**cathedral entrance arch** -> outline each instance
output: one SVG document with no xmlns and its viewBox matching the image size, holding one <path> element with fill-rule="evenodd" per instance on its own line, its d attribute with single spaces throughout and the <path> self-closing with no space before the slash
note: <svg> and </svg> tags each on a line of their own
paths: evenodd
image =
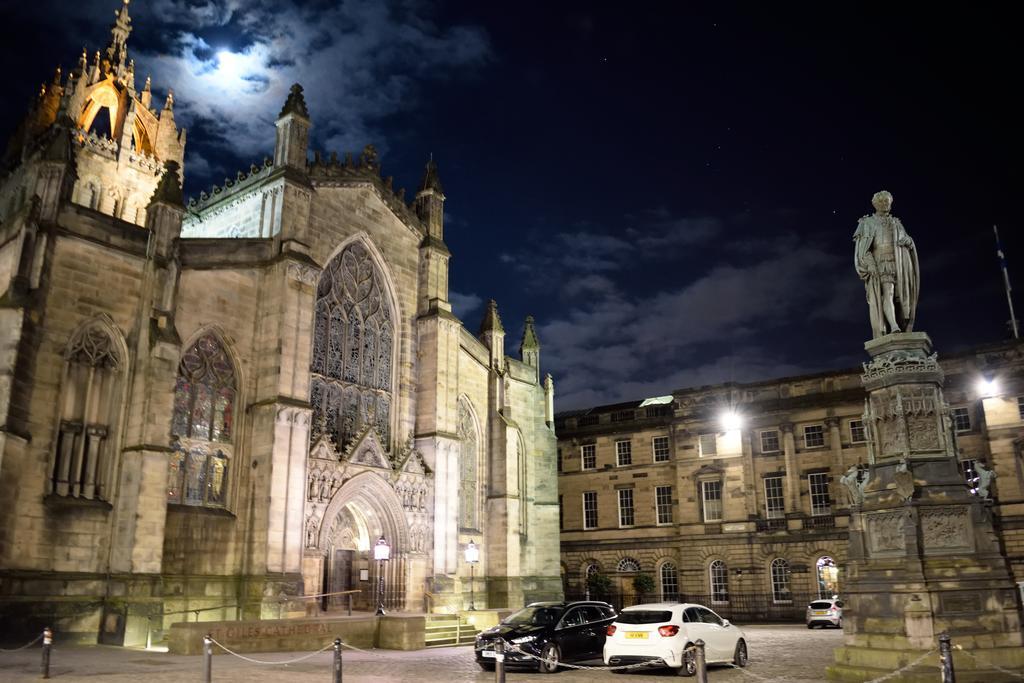
<svg viewBox="0 0 1024 683">
<path fill-rule="evenodd" d="M 407 581 L 406 560 L 410 550 L 408 526 L 401 501 L 388 481 L 379 472 L 367 471 L 352 477 L 339 488 L 324 511 L 317 544 L 323 556 L 323 593 L 335 593 L 351 590 L 359 590 L 352 603 L 359 609 L 375 606 L 380 575 L 378 564 L 372 560 L 372 545 L 382 536 L 391 545 L 391 560 L 384 564 L 385 606 L 390 609 L 405 609 Z M 347 605 L 347 596 L 328 596 L 327 607 Z"/>
</svg>

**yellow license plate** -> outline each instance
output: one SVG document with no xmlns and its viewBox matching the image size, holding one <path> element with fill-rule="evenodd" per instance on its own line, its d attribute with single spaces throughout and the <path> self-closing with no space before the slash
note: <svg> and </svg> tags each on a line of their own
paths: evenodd
<svg viewBox="0 0 1024 683">
<path fill-rule="evenodd" d="M 826 616 L 830 613 L 826 611 L 814 611 L 813 610 L 812 615 L 817 616 Z"/>
<path fill-rule="evenodd" d="M 648 632 L 631 632 L 627 631 L 625 634 L 625 639 L 648 639 Z"/>
</svg>

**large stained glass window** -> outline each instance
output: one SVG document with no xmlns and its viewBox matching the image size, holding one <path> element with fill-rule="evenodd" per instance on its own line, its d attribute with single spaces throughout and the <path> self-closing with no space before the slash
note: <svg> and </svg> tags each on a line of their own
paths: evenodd
<svg viewBox="0 0 1024 683">
<path fill-rule="evenodd" d="M 332 441 L 339 452 L 367 428 L 373 428 L 386 448 L 390 446 L 392 373 L 392 350 L 395 316 L 385 292 L 382 277 L 365 245 L 353 243 L 328 262 L 319 280 L 316 296 L 310 398 L 313 410 L 311 432 L 312 443 L 324 435 Z"/>
<path fill-rule="evenodd" d="M 219 339 L 210 332 L 200 337 L 182 356 L 176 383 L 171 433 L 175 440 L 169 471 L 168 501 L 172 503 L 201 506 L 222 507 L 227 504 L 227 487 L 232 448 L 233 419 L 237 386 L 234 366 Z"/>
</svg>

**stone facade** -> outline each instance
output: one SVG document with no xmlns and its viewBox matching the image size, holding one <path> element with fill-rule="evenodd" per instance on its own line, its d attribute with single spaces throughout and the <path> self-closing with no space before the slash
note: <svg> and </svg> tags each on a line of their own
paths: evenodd
<svg viewBox="0 0 1024 683">
<path fill-rule="evenodd" d="M 866 394 L 859 369 L 748 384 L 728 384 L 677 391 L 663 398 L 561 413 L 556 417 L 560 470 L 562 572 L 568 593 L 583 593 L 587 568 L 593 565 L 630 595 L 634 567 L 655 578 L 658 592 L 690 596 L 751 617 L 800 618 L 806 599 L 842 591 L 846 574 L 851 494 L 840 481 L 852 466 L 869 464 L 869 433 L 863 429 Z M 978 463 L 998 474 L 992 486 L 997 531 L 1016 580 L 1024 583 L 1024 478 L 1020 466 L 1024 445 L 1024 343 L 1005 343 L 942 359 L 954 449 L 964 475 L 978 486 Z M 632 489 L 634 523 L 621 522 L 618 491 Z M 584 525 L 584 493 L 596 496 L 596 523 Z M 659 521 L 656 487 L 672 487 Z M 997 378 L 997 393 L 980 395 L 978 381 Z M 631 444 L 631 463 L 619 463 L 618 442 Z M 732 412 L 743 421 L 740 429 L 727 429 L 722 420 Z M 831 558 L 819 580 L 819 559 Z M 932 533 L 940 533 L 944 520 L 933 520 Z M 656 462 L 655 439 L 662 450 Z M 918 444 L 924 449 L 944 444 Z"/>
<path fill-rule="evenodd" d="M 385 566 L 386 604 L 396 609 L 454 611 L 468 603 L 470 569 L 462 552 L 471 539 L 481 549 L 474 587 L 477 607 L 505 607 L 560 595 L 556 545 L 557 509 L 551 382 L 539 373 L 539 346 L 530 324 L 519 360 L 505 356 L 503 329 L 493 301 L 477 336 L 452 314 L 448 298 L 448 250 L 443 240 L 443 189 L 432 161 L 411 203 L 382 176 L 376 152 L 369 146 L 356 158 L 306 161 L 311 117 L 296 85 L 277 119 L 274 156 L 185 205 L 180 188 L 185 134 L 173 128 L 173 96 L 159 115 L 150 110 L 149 84 L 138 94 L 125 44 L 131 25 L 125 0 L 105 54 L 50 87 L 11 144 L 0 189 L 0 610 L 5 629 L 16 631 L 46 621 L 68 636 L 138 644 L 152 632 L 184 619 L 273 618 L 302 607 L 296 596 L 357 591 L 356 606 L 372 607 L 378 575 L 371 548 L 381 535 L 391 544 L 391 559 Z M 93 126 L 98 115 L 109 116 L 111 131 Z M 116 188 L 117 204 L 101 200 Z"/>
</svg>

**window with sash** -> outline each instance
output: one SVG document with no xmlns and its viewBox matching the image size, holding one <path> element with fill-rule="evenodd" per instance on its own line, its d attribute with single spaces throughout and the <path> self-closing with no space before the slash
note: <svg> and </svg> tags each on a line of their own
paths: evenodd
<svg viewBox="0 0 1024 683">
<path fill-rule="evenodd" d="M 774 453 L 780 451 L 780 442 L 778 430 L 766 430 L 760 432 L 761 453 Z"/>
<path fill-rule="evenodd" d="M 792 596 L 790 588 L 790 568 L 787 560 L 779 558 L 772 561 L 770 568 L 770 574 L 773 599 L 774 603 L 787 603 L 792 602 Z"/>
<path fill-rule="evenodd" d="M 700 457 L 709 457 L 717 455 L 717 433 L 706 433 L 699 435 L 699 453 Z"/>
<path fill-rule="evenodd" d="M 662 564 L 659 571 L 661 583 L 661 596 L 663 601 L 673 601 L 678 600 L 679 595 L 678 576 L 678 571 L 676 565 L 672 562 L 667 561 Z"/>
<path fill-rule="evenodd" d="M 588 491 L 582 493 L 583 507 L 584 529 L 597 529 L 598 519 L 597 491 Z"/>
<path fill-rule="evenodd" d="M 670 456 L 669 437 L 665 436 L 653 437 L 652 443 L 653 453 L 653 458 L 654 462 L 665 462 L 670 460 Z"/>
<path fill-rule="evenodd" d="M 829 473 L 813 473 L 808 476 L 809 489 L 811 502 L 811 514 L 816 516 L 831 514 L 831 504 L 829 487 L 830 481 Z"/>
<path fill-rule="evenodd" d="M 703 509 L 703 518 L 704 522 L 720 522 L 723 518 L 722 495 L 722 480 L 707 480 L 700 482 L 701 486 Z"/>
<path fill-rule="evenodd" d="M 713 560 L 709 567 L 709 576 L 712 602 L 716 604 L 721 604 L 728 603 L 728 573 L 726 564 L 720 560 Z"/>
<path fill-rule="evenodd" d="M 805 448 L 814 448 L 823 447 L 825 443 L 824 434 L 824 429 L 823 425 L 808 425 L 803 428 L 804 440 L 804 444 Z"/>
<path fill-rule="evenodd" d="M 668 485 L 664 486 L 657 486 L 655 490 L 657 524 L 671 524 L 673 520 L 672 491 L 672 486 Z"/>
<path fill-rule="evenodd" d="M 954 429 L 958 433 L 971 431 L 971 420 L 969 410 L 967 407 L 956 407 L 951 410 L 951 417 Z"/>
<path fill-rule="evenodd" d="M 866 432 L 863 420 L 850 420 L 849 425 L 851 443 L 862 443 L 867 441 Z"/>
<path fill-rule="evenodd" d="M 635 517 L 633 488 L 618 489 L 619 527 L 632 527 L 635 523 Z"/>
<path fill-rule="evenodd" d="M 623 441 L 615 441 L 616 451 L 616 460 L 617 466 L 626 466 L 632 464 L 631 445 L 631 441 L 625 440 Z"/>
<path fill-rule="evenodd" d="M 766 519 L 779 519 L 785 517 L 785 508 L 783 488 L 783 477 L 765 477 L 764 482 Z"/>
<path fill-rule="evenodd" d="M 581 466 L 583 470 L 591 470 L 596 469 L 596 444 L 585 444 L 581 446 Z"/>
</svg>

